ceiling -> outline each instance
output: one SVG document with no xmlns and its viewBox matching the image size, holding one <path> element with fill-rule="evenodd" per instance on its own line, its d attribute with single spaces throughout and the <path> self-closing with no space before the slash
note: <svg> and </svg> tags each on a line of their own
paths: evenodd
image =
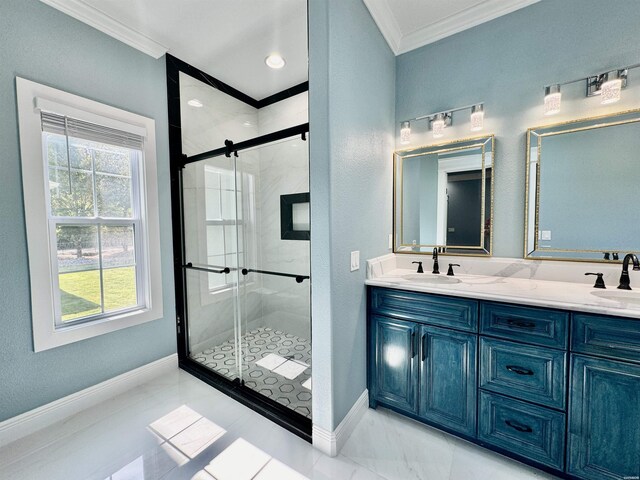
<svg viewBox="0 0 640 480">
<path fill-rule="evenodd" d="M 158 59 L 168 52 L 252 97 L 259 100 L 308 80 L 307 23 L 307 0 L 40 0 L 45 3 L 118 39 Z M 396 55 L 412 50 L 537 2 L 538 0 L 363 0 L 383 35 Z M 269 69 L 263 61 L 272 52 L 278 52 L 286 59 L 287 65 L 281 70 Z"/>
<path fill-rule="evenodd" d="M 401 54 L 439 40 L 446 37 L 535 3 L 540 0 L 363 0 L 390 47 L 396 55 Z"/>
<path fill-rule="evenodd" d="M 177 0 L 40 0 L 158 59 L 167 52 L 258 100 L 308 80 L 307 27 L 307 0 Z M 265 66 L 264 59 L 273 52 L 279 52 L 286 60 L 286 66 L 278 71 Z"/>
</svg>

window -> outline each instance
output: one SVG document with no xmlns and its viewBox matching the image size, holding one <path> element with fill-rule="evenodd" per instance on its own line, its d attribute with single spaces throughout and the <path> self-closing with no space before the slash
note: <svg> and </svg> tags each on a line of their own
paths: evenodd
<svg viewBox="0 0 640 480">
<path fill-rule="evenodd" d="M 17 85 L 23 179 L 32 293 L 34 348 L 39 351 L 162 317 L 162 303 L 155 153 L 155 124 L 153 120 L 18 78 Z"/>
<path fill-rule="evenodd" d="M 244 227 L 242 217 L 243 208 L 241 191 L 236 194 L 235 177 L 234 171 L 205 166 L 205 200 L 207 251 L 207 264 L 215 268 L 238 267 L 237 257 L 244 259 Z M 235 272 L 226 275 L 208 274 L 208 285 L 210 292 L 223 290 L 233 285 Z M 253 191 L 253 175 L 243 174 L 244 180 L 251 192 Z M 237 199 L 237 206 L 234 199 L 234 195 Z"/>
</svg>

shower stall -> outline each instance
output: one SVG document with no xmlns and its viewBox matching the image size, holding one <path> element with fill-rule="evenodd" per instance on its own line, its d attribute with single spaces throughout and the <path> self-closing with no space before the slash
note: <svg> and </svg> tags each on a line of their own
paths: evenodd
<svg viewBox="0 0 640 480">
<path fill-rule="evenodd" d="M 311 370 L 309 162 L 306 83 L 261 101 L 256 101 L 173 57 L 167 56 L 169 103 L 174 241 L 178 346 L 181 367 L 227 393 L 305 438 L 310 438 L 312 385 Z"/>
</svg>

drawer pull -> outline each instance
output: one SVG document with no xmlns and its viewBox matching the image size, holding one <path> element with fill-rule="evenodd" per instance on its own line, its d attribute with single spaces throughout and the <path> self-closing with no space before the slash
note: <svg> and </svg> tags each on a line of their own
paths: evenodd
<svg viewBox="0 0 640 480">
<path fill-rule="evenodd" d="M 527 426 L 511 420 L 507 420 L 506 419 L 505 424 L 514 429 L 520 432 L 526 433 L 530 433 L 533 431 L 531 427 Z"/>
<path fill-rule="evenodd" d="M 509 365 L 505 367 L 508 370 L 519 375 L 523 375 L 528 376 L 534 375 L 534 373 L 532 370 L 517 366 L 511 365 Z"/>
<path fill-rule="evenodd" d="M 529 322 L 521 320 L 509 319 L 507 321 L 507 325 L 518 328 L 532 329 L 536 327 L 536 324 L 533 322 Z"/>
</svg>

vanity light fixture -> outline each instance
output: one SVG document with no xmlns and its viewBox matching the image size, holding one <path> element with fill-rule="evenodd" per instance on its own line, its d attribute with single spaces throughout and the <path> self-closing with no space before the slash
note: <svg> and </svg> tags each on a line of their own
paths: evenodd
<svg viewBox="0 0 640 480">
<path fill-rule="evenodd" d="M 560 112 L 561 102 L 561 88 L 560 84 L 555 84 L 545 87 L 544 110 L 544 115 L 549 116 L 554 115 Z"/>
<path fill-rule="evenodd" d="M 483 104 L 479 104 L 472 107 L 470 118 L 471 126 L 470 130 L 473 132 L 480 131 L 483 129 L 484 117 L 484 109 Z"/>
<path fill-rule="evenodd" d="M 619 70 L 606 73 L 606 79 L 602 84 L 600 89 L 601 93 L 601 104 L 604 105 L 614 103 L 620 100 L 621 96 L 621 91 L 623 87 L 623 78 L 626 83 L 627 74 L 627 70 Z"/>
<path fill-rule="evenodd" d="M 567 85 L 579 82 L 586 82 L 586 97 L 600 96 L 602 105 L 612 104 L 621 100 L 621 92 L 627 85 L 628 70 L 640 67 L 640 63 L 602 73 L 588 77 L 550 85 L 545 87 L 544 108 L 544 116 L 553 115 L 560 112 L 561 96 L 560 90 L 561 86 Z"/>
<path fill-rule="evenodd" d="M 401 121 L 400 138 L 400 143 L 404 145 L 409 144 L 411 140 L 411 126 L 410 121 L 403 121 L 402 123 Z"/>
<path fill-rule="evenodd" d="M 446 125 L 445 121 L 445 117 L 443 113 L 438 113 L 435 117 L 431 122 L 431 127 L 433 135 L 433 138 L 442 138 L 444 135 L 444 129 Z"/>
<path fill-rule="evenodd" d="M 452 125 L 453 113 L 465 110 L 470 110 L 471 131 L 473 132 L 482 130 L 484 125 L 484 103 L 476 104 L 445 111 L 420 116 L 400 122 L 400 144 L 405 145 L 411 143 L 411 122 L 426 120 L 428 125 L 428 129 L 432 131 L 433 138 L 442 138 L 446 127 Z"/>
<path fill-rule="evenodd" d="M 605 105 L 619 101 L 621 96 L 621 90 L 626 87 L 627 81 L 628 69 L 634 68 L 639 65 L 611 71 L 586 78 L 587 87 L 587 96 L 601 96 L 601 103 Z"/>
</svg>

